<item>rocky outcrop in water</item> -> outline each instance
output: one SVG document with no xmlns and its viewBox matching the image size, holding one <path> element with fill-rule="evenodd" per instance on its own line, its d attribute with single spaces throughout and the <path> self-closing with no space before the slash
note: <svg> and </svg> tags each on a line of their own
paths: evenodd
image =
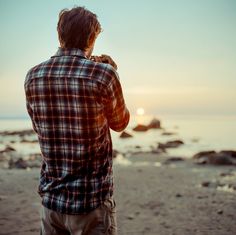
<svg viewBox="0 0 236 235">
<path fill-rule="evenodd" d="M 28 130 L 12 131 L 6 131 L 0 132 L 1 137 L 2 136 L 17 135 L 21 137 L 29 135 L 33 135 L 35 134 L 34 130 L 30 129 Z"/>
<path fill-rule="evenodd" d="M 152 119 L 148 125 L 139 124 L 135 127 L 132 129 L 135 131 L 144 132 L 149 130 L 150 129 L 159 129 L 161 128 L 161 124 L 160 120 L 159 120 L 155 118 L 153 119 Z"/>
<path fill-rule="evenodd" d="M 223 151 L 218 152 L 214 151 L 203 151 L 198 153 L 193 156 L 194 162 L 198 164 L 203 164 L 222 165 L 236 165 L 236 151 L 229 150 L 225 150 Z"/>
<path fill-rule="evenodd" d="M 125 131 L 124 131 L 120 134 L 120 138 L 127 138 L 134 137 L 132 135 Z"/>
<path fill-rule="evenodd" d="M 149 128 L 147 129 L 160 129 L 161 128 L 161 124 L 160 120 L 159 120 L 155 118 L 151 120 L 147 127 Z"/>
<path fill-rule="evenodd" d="M 172 141 L 168 141 L 165 143 L 159 143 L 158 146 L 159 149 L 174 148 L 176 148 L 184 144 L 185 143 L 181 140 L 174 140 Z"/>
<path fill-rule="evenodd" d="M 139 132 L 143 132 L 148 131 L 148 126 L 139 124 L 137 126 L 133 128 L 133 130 Z"/>
</svg>

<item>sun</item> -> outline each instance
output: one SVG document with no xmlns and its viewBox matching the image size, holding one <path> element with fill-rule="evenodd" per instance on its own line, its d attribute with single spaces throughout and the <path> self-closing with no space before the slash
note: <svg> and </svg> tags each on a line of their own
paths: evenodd
<svg viewBox="0 0 236 235">
<path fill-rule="evenodd" d="M 136 113 L 139 117 L 140 116 L 144 115 L 145 112 L 143 108 L 142 107 L 138 107 L 140 108 L 137 108 Z"/>
</svg>

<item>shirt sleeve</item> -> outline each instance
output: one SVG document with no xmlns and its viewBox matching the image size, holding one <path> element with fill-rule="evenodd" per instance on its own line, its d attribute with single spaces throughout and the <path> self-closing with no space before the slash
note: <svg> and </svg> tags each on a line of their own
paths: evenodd
<svg viewBox="0 0 236 235">
<path fill-rule="evenodd" d="M 26 87 L 25 85 L 25 89 L 26 103 L 26 108 L 28 113 L 30 117 L 32 122 L 32 126 L 33 130 L 37 133 L 37 130 L 35 124 L 33 120 L 33 111 L 30 105 L 29 99 L 27 95 L 27 94 L 26 90 L 27 92 Z"/>
<path fill-rule="evenodd" d="M 111 79 L 106 91 L 105 115 L 106 115 L 109 125 L 110 128 L 115 131 L 119 132 L 125 129 L 129 122 L 130 116 L 129 112 L 126 106 L 123 95 L 122 89 L 117 72 L 113 71 Z"/>
</svg>

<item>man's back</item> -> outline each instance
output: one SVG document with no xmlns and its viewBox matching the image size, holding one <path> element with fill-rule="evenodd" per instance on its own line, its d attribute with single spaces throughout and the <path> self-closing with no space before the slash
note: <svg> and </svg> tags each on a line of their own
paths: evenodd
<svg viewBox="0 0 236 235">
<path fill-rule="evenodd" d="M 127 126 L 129 119 L 129 113 L 125 106 L 122 91 L 117 74 L 113 68 L 107 64 L 97 63 L 87 59 L 82 51 L 78 49 L 62 49 L 60 48 L 55 56 L 33 68 L 28 72 L 25 83 L 25 88 L 27 100 L 27 108 L 32 120 L 34 129 L 37 132 L 42 153 L 43 161 L 42 165 L 39 192 L 42 197 L 42 202 L 44 206 L 55 211 L 68 214 L 75 214 L 86 213 L 98 207 L 106 198 L 110 198 L 113 193 L 112 158 L 112 143 L 109 128 L 119 131 L 123 129 Z"/>
</svg>

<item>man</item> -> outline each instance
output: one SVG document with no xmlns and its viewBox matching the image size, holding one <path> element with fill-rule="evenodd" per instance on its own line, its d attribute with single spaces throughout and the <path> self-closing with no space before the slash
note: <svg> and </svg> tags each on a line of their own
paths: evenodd
<svg viewBox="0 0 236 235">
<path fill-rule="evenodd" d="M 95 14 L 82 7 L 76 7 L 70 10 L 62 10 L 60 14 L 57 28 L 60 43 L 60 47 L 55 55 L 48 60 L 32 68 L 27 74 L 25 82 L 25 88 L 27 109 L 32 121 L 33 128 L 37 134 L 42 154 L 42 164 L 38 192 L 42 198 L 41 233 L 46 235 L 63 234 L 82 235 L 116 234 L 115 203 L 113 197 L 112 152 L 112 143 L 109 127 L 115 131 L 122 131 L 129 123 L 129 112 L 126 107 L 114 61 L 107 55 L 91 57 L 96 38 L 101 31 L 101 27 Z"/>
</svg>

